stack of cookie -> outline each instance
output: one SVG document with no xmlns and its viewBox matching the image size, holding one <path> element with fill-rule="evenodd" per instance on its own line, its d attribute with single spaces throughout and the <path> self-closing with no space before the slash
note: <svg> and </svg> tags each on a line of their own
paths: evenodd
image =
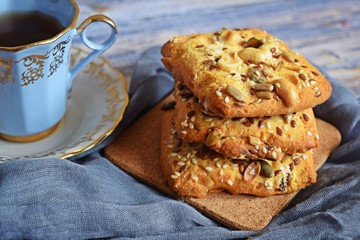
<svg viewBox="0 0 360 240">
<path fill-rule="evenodd" d="M 162 47 L 163 63 L 173 74 L 175 79 L 175 110 L 164 112 L 162 124 L 161 167 L 165 178 L 174 191 L 182 196 L 205 197 L 209 192 L 226 191 L 235 194 L 245 193 L 260 196 L 267 196 L 292 192 L 303 188 L 316 181 L 316 174 L 313 161 L 312 149 L 319 145 L 319 137 L 312 108 L 330 98 L 331 87 L 327 79 L 302 56 L 290 50 L 285 44 L 275 37 L 261 30 L 255 29 L 240 29 L 232 30 L 224 29 L 219 32 L 178 37 L 173 38 Z"/>
</svg>

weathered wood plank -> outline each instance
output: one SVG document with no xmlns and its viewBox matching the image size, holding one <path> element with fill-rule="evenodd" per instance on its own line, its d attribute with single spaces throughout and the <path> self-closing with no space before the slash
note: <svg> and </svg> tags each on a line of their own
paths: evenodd
<svg viewBox="0 0 360 240">
<path fill-rule="evenodd" d="M 137 0 L 105 0 L 101 1 L 91 0 L 78 0 L 81 9 L 80 22 L 88 15 L 101 12 L 113 18 L 117 24 L 120 32 L 120 36 L 116 44 L 105 55 L 113 65 L 125 73 L 129 80 L 135 62 L 142 52 L 153 45 L 161 45 L 173 36 L 198 32 L 215 31 L 223 27 L 231 28 L 250 27 L 262 28 L 274 34 L 286 42 L 290 47 L 304 55 L 314 63 L 323 68 L 332 76 L 351 88 L 360 96 L 360 44 L 360 2 L 356 0 L 326 0 L 314 1 L 310 0 L 294 1 L 252 1 L 224 0 L 220 1 L 192 0 L 177 1 L 173 0 L 157 0 L 153 1 Z M 91 34 L 95 39 L 103 38 L 105 33 L 102 27 L 95 27 Z"/>
</svg>

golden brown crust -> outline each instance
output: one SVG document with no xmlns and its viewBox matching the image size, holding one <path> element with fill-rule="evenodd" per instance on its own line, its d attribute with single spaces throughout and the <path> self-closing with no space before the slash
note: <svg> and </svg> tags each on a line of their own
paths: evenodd
<svg viewBox="0 0 360 240">
<path fill-rule="evenodd" d="M 171 120 L 175 111 L 167 111 L 162 115 L 160 158 L 160 162 L 163 174 L 170 187 L 180 196 L 205 197 L 208 193 L 222 191 L 227 191 L 233 194 L 250 194 L 260 196 L 268 196 L 287 193 L 296 191 L 316 181 L 316 174 L 313 163 L 312 155 L 312 151 L 302 154 L 296 153 L 291 156 L 287 154 L 281 161 L 257 160 L 259 161 L 237 160 L 222 157 L 221 155 L 204 147 L 204 145 L 195 145 L 179 139 L 176 135 Z"/>
<path fill-rule="evenodd" d="M 295 113 L 279 116 L 252 118 L 237 118 L 227 119 L 215 116 L 208 116 L 204 110 L 194 97 L 190 98 L 181 98 L 181 92 L 176 86 L 175 94 L 176 104 L 175 111 L 174 122 L 177 133 L 180 138 L 190 142 L 197 142 L 206 144 L 209 147 L 227 157 L 241 159 L 248 158 L 253 159 L 266 157 L 270 159 L 281 160 L 285 154 L 304 153 L 318 146 L 319 142 L 315 118 L 312 109 L 308 109 Z"/>
<path fill-rule="evenodd" d="M 207 110 L 225 118 L 270 116 L 290 113 L 314 107 L 328 99 L 332 91 L 330 83 L 319 71 L 302 56 L 292 51 L 280 40 L 262 30 L 254 29 L 242 29 L 232 30 L 224 29 L 218 32 L 206 34 L 195 34 L 187 36 L 176 37 L 169 41 L 162 47 L 163 63 L 173 74 L 176 80 L 182 82 L 196 95 Z"/>
</svg>

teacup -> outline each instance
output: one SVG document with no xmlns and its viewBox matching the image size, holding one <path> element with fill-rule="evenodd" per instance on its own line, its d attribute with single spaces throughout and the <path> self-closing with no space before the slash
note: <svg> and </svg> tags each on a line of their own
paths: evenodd
<svg viewBox="0 0 360 240">
<path fill-rule="evenodd" d="M 66 113 L 68 94 L 71 88 L 74 77 L 90 62 L 110 47 L 115 41 L 117 37 L 117 29 L 114 22 L 104 15 L 92 15 L 77 27 L 76 26 L 79 13 L 79 8 L 74 0 L 2 0 L 0 4 L 0 122 L 0 137 L 7 140 L 17 142 L 26 142 L 38 140 L 48 136 L 53 132 Z M 70 69 L 70 53 L 73 37 L 79 34 L 83 42 L 92 52 L 77 65 Z M 95 22 L 104 22 L 111 28 L 111 35 L 102 43 L 92 42 L 87 35 L 87 27 Z M 15 29 L 5 30 L 10 26 L 16 25 Z M 56 22 L 60 24 L 60 29 L 56 31 L 57 27 Z M 46 26 L 45 22 L 50 22 L 50 26 Z M 15 22 L 10 25 L 6 21 Z"/>
</svg>

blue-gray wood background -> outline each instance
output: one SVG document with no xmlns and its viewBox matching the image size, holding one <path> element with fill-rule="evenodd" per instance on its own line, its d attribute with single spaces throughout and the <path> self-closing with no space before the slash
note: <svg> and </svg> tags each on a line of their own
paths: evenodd
<svg viewBox="0 0 360 240">
<path fill-rule="evenodd" d="M 294 50 L 302 54 L 315 64 L 321 67 L 329 74 L 353 90 L 360 97 L 360 0 L 302 0 L 294 1 L 258 0 L 254 1 L 248 0 L 216 0 L 212 1 L 198 0 L 77 0 L 81 10 L 79 23 L 91 14 L 100 13 L 107 15 L 115 21 L 118 27 L 120 35 L 115 45 L 103 55 L 119 70 L 125 74 L 129 85 L 134 64 L 141 53 L 148 48 L 155 45 L 161 45 L 174 36 L 202 32 L 216 31 L 224 27 L 229 28 L 254 27 L 263 29 L 275 35 L 284 41 Z M 89 34 L 96 39 L 103 39 L 107 32 L 104 27 L 99 25 L 91 28 Z M 75 44 L 81 46 L 78 40 Z"/>
</svg>

